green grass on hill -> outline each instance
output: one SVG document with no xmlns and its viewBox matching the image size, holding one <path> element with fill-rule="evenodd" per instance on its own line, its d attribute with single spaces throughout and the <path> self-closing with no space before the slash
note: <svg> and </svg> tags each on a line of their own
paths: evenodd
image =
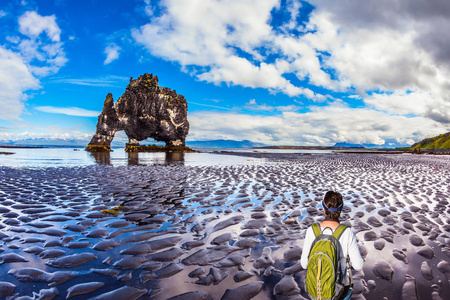
<svg viewBox="0 0 450 300">
<path fill-rule="evenodd" d="M 450 149 L 450 132 L 431 138 L 427 138 L 419 142 L 412 145 L 409 149 L 413 150 L 417 148 L 418 149 L 426 150 L 439 149 Z"/>
</svg>

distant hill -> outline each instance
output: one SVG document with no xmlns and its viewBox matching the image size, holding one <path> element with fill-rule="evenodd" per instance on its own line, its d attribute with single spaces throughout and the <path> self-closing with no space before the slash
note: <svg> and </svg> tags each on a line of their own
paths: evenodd
<svg viewBox="0 0 450 300">
<path fill-rule="evenodd" d="M 411 149 L 422 149 L 426 150 L 439 149 L 450 149 L 450 132 L 444 134 L 442 134 L 438 136 L 430 138 L 427 138 L 417 143 L 413 144 L 410 148 Z"/>
<path fill-rule="evenodd" d="M 190 147 L 207 148 L 248 148 L 261 147 L 265 146 L 265 145 L 261 143 L 257 143 L 247 140 L 238 141 L 232 140 L 225 140 L 221 139 L 219 140 L 197 141 L 186 141 L 186 145 Z"/>
<path fill-rule="evenodd" d="M 363 145 L 359 144 L 353 144 L 345 142 L 340 142 L 336 143 L 333 147 L 350 148 L 359 148 L 364 149 L 365 147 Z"/>
</svg>

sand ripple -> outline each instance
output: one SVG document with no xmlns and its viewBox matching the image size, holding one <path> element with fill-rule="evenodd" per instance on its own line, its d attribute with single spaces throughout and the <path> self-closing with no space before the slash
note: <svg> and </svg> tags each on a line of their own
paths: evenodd
<svg viewBox="0 0 450 300">
<path fill-rule="evenodd" d="M 82 167 L 32 168 L 0 168 L 0 297 L 60 299 L 78 297 L 85 299 L 252 299 L 306 299 L 304 281 L 306 273 L 299 263 L 306 227 L 323 219 L 321 200 L 328 189 L 337 189 L 344 195 L 346 205 L 342 214 L 342 223 L 350 225 L 356 233 L 359 249 L 367 261 L 363 271 L 354 273 L 355 286 L 353 299 L 379 299 L 397 297 L 405 299 L 446 299 L 450 293 L 450 266 L 448 262 L 450 255 L 450 216 L 448 196 L 450 192 L 450 161 L 448 157 L 392 155 L 269 155 L 259 161 L 249 160 L 247 164 L 198 166 L 168 165 L 111 167 L 107 165 Z"/>
</svg>

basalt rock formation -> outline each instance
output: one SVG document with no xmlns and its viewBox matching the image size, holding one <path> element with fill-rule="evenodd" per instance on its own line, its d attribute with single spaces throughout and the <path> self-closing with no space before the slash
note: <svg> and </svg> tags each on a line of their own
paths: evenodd
<svg viewBox="0 0 450 300">
<path fill-rule="evenodd" d="M 189 124 L 187 118 L 187 103 L 185 99 L 182 95 L 178 95 L 175 90 L 158 86 L 158 77 L 151 74 L 145 74 L 136 79 L 131 78 L 124 94 L 114 103 L 112 94 L 108 94 L 105 100 L 103 110 L 98 118 L 97 129 L 89 144 L 86 148 L 87 151 L 110 151 L 110 145 L 117 131 L 124 130 L 129 140 L 129 145 L 139 146 L 139 142 L 148 138 L 152 138 L 158 141 L 164 141 L 168 147 L 185 147 L 185 139 L 189 130 Z"/>
</svg>

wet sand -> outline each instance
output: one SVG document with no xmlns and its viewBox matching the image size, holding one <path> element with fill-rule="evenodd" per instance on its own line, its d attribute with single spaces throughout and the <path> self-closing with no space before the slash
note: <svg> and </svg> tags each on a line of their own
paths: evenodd
<svg viewBox="0 0 450 300">
<path fill-rule="evenodd" d="M 258 155 L 258 160 L 249 160 L 248 164 L 205 166 L 187 166 L 180 164 L 145 166 L 97 166 L 37 168 L 18 168 L 0 167 L 0 298 L 41 299 L 173 299 L 306 299 L 304 283 L 306 272 L 299 263 L 306 227 L 322 220 L 320 203 L 325 192 L 331 189 L 341 191 L 346 202 L 341 221 L 353 227 L 366 260 L 363 271 L 354 271 L 355 299 L 450 299 L 450 211 L 449 207 L 450 183 L 450 158 L 440 156 L 331 154 L 325 155 Z M 255 156 L 249 153 L 237 155 Z"/>
</svg>

